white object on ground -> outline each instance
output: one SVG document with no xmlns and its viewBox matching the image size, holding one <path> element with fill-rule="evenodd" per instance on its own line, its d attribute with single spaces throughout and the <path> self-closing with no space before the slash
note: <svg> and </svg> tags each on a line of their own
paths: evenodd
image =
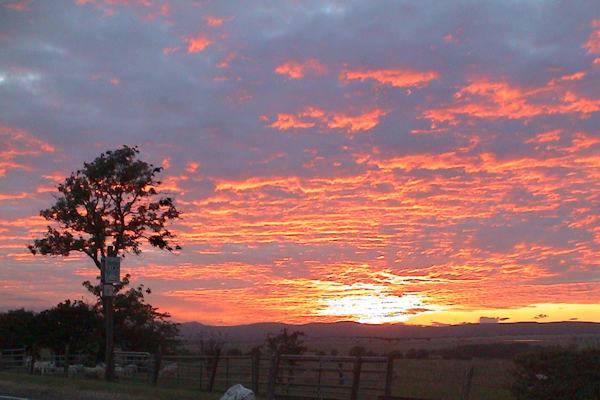
<svg viewBox="0 0 600 400">
<path fill-rule="evenodd" d="M 33 367 L 34 374 L 35 373 L 39 373 L 43 375 L 54 372 L 55 368 L 55 363 L 51 361 L 35 361 Z"/>
<path fill-rule="evenodd" d="M 78 377 L 83 376 L 84 372 L 84 365 L 82 364 L 73 364 L 68 366 L 68 377 Z"/>
<path fill-rule="evenodd" d="M 252 390 L 246 388 L 240 384 L 236 384 L 228 389 L 225 393 L 220 400 L 255 400 L 255 396 Z"/>
<path fill-rule="evenodd" d="M 171 378 L 177 376 L 178 370 L 178 366 L 177 362 L 175 362 L 164 366 L 159 372 L 159 378 Z"/>
</svg>

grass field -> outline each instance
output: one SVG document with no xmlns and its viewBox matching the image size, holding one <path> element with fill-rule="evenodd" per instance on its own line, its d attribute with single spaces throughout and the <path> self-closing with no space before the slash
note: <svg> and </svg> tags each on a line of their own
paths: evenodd
<svg viewBox="0 0 600 400">
<path fill-rule="evenodd" d="M 7 395 L 27 397 L 37 400 L 110 400 L 139 400 L 143 399 L 154 400 L 169 400 L 173 399 L 188 400 L 218 400 L 222 394 L 212 394 L 186 389 L 156 388 L 144 383 L 111 383 L 102 381 L 82 379 L 67 379 L 62 377 L 37 376 L 20 373 L 0 372 L 0 395 Z"/>
<path fill-rule="evenodd" d="M 455 360 L 410 360 L 404 359 L 397 362 L 394 372 L 394 385 L 392 389 L 394 395 L 427 398 L 443 400 L 452 400 L 459 399 L 462 391 L 465 374 L 468 368 L 472 366 L 474 371 L 473 375 L 470 400 L 513 400 L 508 387 L 511 381 L 510 370 L 512 366 L 512 362 L 504 360 L 471 360 L 467 361 Z"/>
<path fill-rule="evenodd" d="M 83 400 L 112 399 L 132 400 L 137 399 L 182 399 L 209 400 L 218 399 L 225 389 L 235 383 L 242 383 L 248 387 L 250 378 L 250 369 L 246 367 L 225 383 L 222 374 L 225 363 L 219 363 L 215 394 L 199 391 L 199 369 L 189 370 L 180 362 L 178 376 L 168 380 L 162 379 L 157 387 L 150 386 L 145 379 L 136 382 L 118 383 L 107 383 L 103 381 L 84 379 L 70 379 L 60 376 L 43 376 L 4 372 L 0 373 L 0 394 L 30 397 L 34 399 L 79 399 Z M 511 381 L 512 362 L 507 360 L 487 360 L 399 359 L 394 363 L 392 395 L 398 396 L 440 400 L 457 400 L 461 398 L 466 371 L 472 367 L 474 371 L 472 381 L 470 400 L 513 400 L 508 388 Z M 385 364 L 365 364 L 359 387 L 359 399 L 373 399 L 382 394 L 385 383 Z M 319 366 L 315 362 L 297 362 L 295 366 L 301 369 L 294 374 L 294 382 L 302 386 L 293 388 L 290 392 L 285 386 L 279 386 L 278 393 L 315 395 L 317 380 L 315 372 Z M 350 394 L 352 362 L 345 364 L 346 377 L 345 386 L 326 390 L 326 385 L 338 385 L 338 373 L 334 371 L 319 376 L 318 381 L 325 385 L 322 394 L 328 398 L 347 399 Z M 262 368 L 261 373 L 261 395 L 266 389 L 268 368 Z M 290 367 L 282 367 L 282 375 L 286 374 Z M 229 370 L 235 371 L 233 363 Z M 248 374 L 245 380 L 240 378 Z"/>
</svg>

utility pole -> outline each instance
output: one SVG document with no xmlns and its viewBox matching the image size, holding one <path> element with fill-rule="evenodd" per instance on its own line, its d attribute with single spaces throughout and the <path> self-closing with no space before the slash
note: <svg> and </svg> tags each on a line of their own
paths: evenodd
<svg viewBox="0 0 600 400">
<path fill-rule="evenodd" d="M 108 246 L 107 251 L 107 257 L 102 259 L 102 268 L 101 281 L 105 322 L 105 334 L 106 338 L 105 357 L 105 378 L 108 382 L 114 380 L 114 361 L 113 357 L 114 339 L 114 311 L 113 307 L 114 289 L 114 284 L 120 282 L 120 259 L 116 254 L 112 246 Z"/>
</svg>

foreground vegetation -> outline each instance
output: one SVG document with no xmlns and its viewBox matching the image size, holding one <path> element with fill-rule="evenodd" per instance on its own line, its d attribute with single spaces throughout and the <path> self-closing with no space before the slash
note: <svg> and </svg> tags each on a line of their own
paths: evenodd
<svg viewBox="0 0 600 400">
<path fill-rule="evenodd" d="M 67 379 L 63 377 L 43 376 L 38 376 L 20 373 L 0 372 L 0 395 L 25 396 L 39 399 L 58 400 L 106 400 L 110 399 L 119 400 L 139 400 L 143 399 L 154 400 L 167 400 L 171 399 L 192 400 L 215 400 L 220 398 L 221 394 L 207 393 L 189 389 L 159 388 L 150 386 L 146 383 L 122 383 L 83 379 Z"/>
</svg>

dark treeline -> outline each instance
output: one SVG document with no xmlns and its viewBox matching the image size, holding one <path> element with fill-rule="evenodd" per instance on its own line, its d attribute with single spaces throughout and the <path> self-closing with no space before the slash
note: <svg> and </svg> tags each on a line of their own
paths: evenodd
<svg viewBox="0 0 600 400">
<path fill-rule="evenodd" d="M 464 359 L 464 360 L 476 358 L 485 359 L 513 359 L 516 355 L 534 350 L 539 347 L 528 343 L 518 343 L 502 343 L 474 344 L 460 345 L 450 348 L 441 349 L 433 351 L 432 353 L 444 359 Z"/>
<path fill-rule="evenodd" d="M 66 300 L 47 310 L 36 312 L 20 309 L 0 313 L 0 349 L 23 348 L 36 352 L 45 347 L 56 354 L 64 354 L 68 345 L 69 353 L 82 353 L 94 355 L 99 360 L 104 358 L 104 320 L 99 286 L 87 281 L 82 284 L 97 298 L 92 305 L 79 300 Z M 115 347 L 120 350 L 153 352 L 162 351 L 174 351 L 178 345 L 178 325 L 169 321 L 170 315 L 159 311 L 145 300 L 144 296 L 151 292 L 142 285 L 132 288 L 127 288 L 130 277 L 127 275 L 116 289 L 114 301 Z"/>
</svg>

